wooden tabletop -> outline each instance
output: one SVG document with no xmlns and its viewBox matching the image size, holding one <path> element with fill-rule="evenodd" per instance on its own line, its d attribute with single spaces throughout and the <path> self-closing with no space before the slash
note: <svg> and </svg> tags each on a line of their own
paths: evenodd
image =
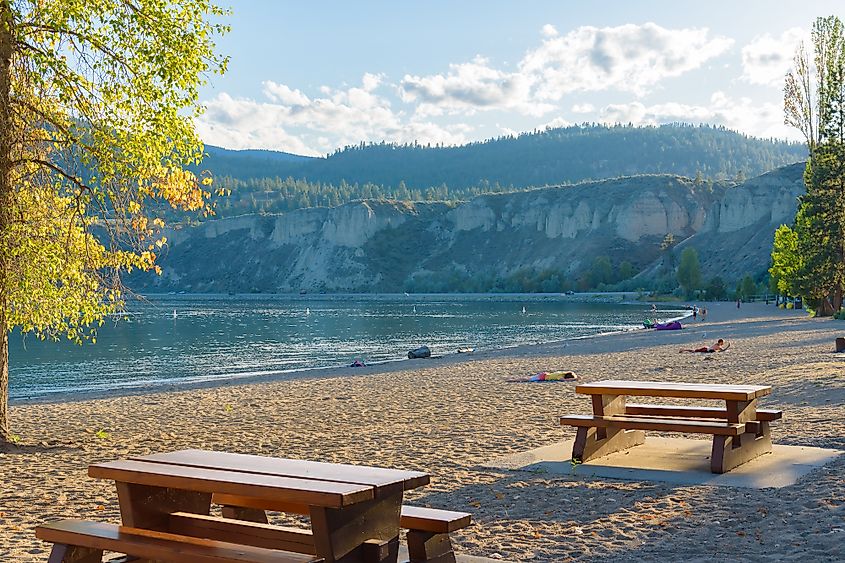
<svg viewBox="0 0 845 563">
<path fill-rule="evenodd" d="M 91 465 L 88 476 L 121 482 L 209 493 L 218 493 L 263 498 L 268 500 L 316 506 L 339 508 L 377 498 L 381 489 L 414 488 L 429 483 L 429 475 L 419 472 L 405 471 L 372 467 L 335 464 L 198 450 L 179 451 Z"/>
<path fill-rule="evenodd" d="M 645 381 L 605 380 L 592 383 L 580 384 L 574 388 L 577 393 L 593 395 L 621 395 L 711 399 L 717 399 L 741 401 L 748 401 L 771 393 L 771 386 L 680 383 Z"/>
</svg>

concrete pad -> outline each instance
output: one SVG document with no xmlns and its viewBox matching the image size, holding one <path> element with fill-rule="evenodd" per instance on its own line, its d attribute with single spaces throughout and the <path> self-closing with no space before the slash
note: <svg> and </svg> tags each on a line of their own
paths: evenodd
<svg viewBox="0 0 845 563">
<path fill-rule="evenodd" d="M 570 463 L 573 441 L 570 440 L 493 460 L 485 465 L 494 468 L 579 476 L 662 482 L 685 485 L 708 485 L 749 488 L 779 488 L 794 484 L 803 476 L 820 467 L 845 451 L 801 446 L 774 445 L 772 453 L 763 455 L 724 474 L 718 475 L 710 472 L 711 441 L 679 438 L 647 437 L 645 444 L 575 466 Z"/>
</svg>

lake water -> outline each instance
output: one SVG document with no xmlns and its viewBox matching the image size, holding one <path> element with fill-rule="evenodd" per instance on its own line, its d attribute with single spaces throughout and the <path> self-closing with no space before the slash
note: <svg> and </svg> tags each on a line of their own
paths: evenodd
<svg viewBox="0 0 845 563">
<path fill-rule="evenodd" d="M 472 347 L 480 351 L 531 343 L 547 342 L 639 327 L 646 316 L 651 316 L 645 304 L 633 305 L 577 302 L 560 295 L 479 295 L 201 296 L 174 295 L 151 298 L 145 303 L 131 303 L 125 316 L 107 322 L 98 332 L 97 343 L 79 346 L 65 342 L 43 342 L 16 334 L 10 336 L 10 398 L 67 398 L 79 393 L 137 389 L 149 386 L 275 374 L 317 368 L 348 365 L 356 359 L 371 363 L 403 360 L 409 350 L 427 344 L 434 355 L 453 354 L 460 347 Z M 681 311 L 665 310 L 658 313 L 661 318 L 680 317 Z"/>
</svg>

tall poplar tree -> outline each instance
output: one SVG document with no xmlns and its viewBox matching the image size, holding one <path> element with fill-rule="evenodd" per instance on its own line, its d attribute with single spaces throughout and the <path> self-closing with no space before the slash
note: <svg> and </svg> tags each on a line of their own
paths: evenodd
<svg viewBox="0 0 845 563">
<path fill-rule="evenodd" d="M 805 137 L 810 153 L 804 176 L 806 194 L 802 197 L 793 227 L 780 230 L 773 247 L 773 265 L 769 272 L 778 280 L 779 286 L 794 289 L 813 306 L 819 315 L 831 315 L 841 307 L 845 290 L 845 35 L 842 22 L 835 15 L 816 19 L 812 30 L 813 56 L 812 61 L 801 44 L 794 59 L 794 69 L 787 74 L 784 92 L 785 123 L 799 129 Z M 795 256 L 794 264 L 783 262 L 791 254 Z"/>
<path fill-rule="evenodd" d="M 198 89 L 212 73 L 225 71 L 227 59 L 214 53 L 215 39 L 229 29 L 219 21 L 225 12 L 207 0 L 0 0 L 0 444 L 12 440 L 8 412 L 8 335 L 14 327 L 42 338 L 67 337 L 75 342 L 94 337 L 93 329 L 106 315 L 123 307 L 120 273 L 133 269 L 155 269 L 156 251 L 162 246 L 160 212 L 168 207 L 208 212 L 209 179 L 199 179 L 185 168 L 200 161 L 203 148 L 194 130 L 193 119 L 198 113 Z"/>
</svg>

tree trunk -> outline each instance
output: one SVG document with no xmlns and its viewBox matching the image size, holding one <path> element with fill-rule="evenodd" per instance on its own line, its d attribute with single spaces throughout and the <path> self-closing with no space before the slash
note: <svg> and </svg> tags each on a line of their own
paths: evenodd
<svg viewBox="0 0 845 563">
<path fill-rule="evenodd" d="M 6 444 L 12 442 L 12 435 L 9 421 L 8 404 L 9 376 L 8 378 L 8 331 L 3 330 L 0 336 L 0 449 Z"/>
<path fill-rule="evenodd" d="M 8 257 L 9 233 L 11 222 L 11 204 L 13 200 L 13 194 L 11 182 L 12 151 L 13 135 L 10 103 L 11 99 L 11 61 L 14 49 L 14 22 L 9 0 L 0 0 L 0 334 L 0 410 L 0 446 L 11 441 L 11 433 L 8 412 L 9 383 L 8 376 L 8 333 L 9 329 L 6 314 L 8 303 L 8 283 L 10 266 Z"/>
<path fill-rule="evenodd" d="M 834 314 L 840 310 L 842 306 L 843 302 L 843 292 L 842 288 L 838 288 L 834 290 L 832 297 L 832 309 Z"/>
</svg>

